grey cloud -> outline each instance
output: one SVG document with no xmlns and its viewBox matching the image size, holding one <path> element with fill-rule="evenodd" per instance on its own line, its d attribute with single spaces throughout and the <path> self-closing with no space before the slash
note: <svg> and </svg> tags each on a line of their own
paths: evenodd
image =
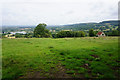
<svg viewBox="0 0 120 80">
<path fill-rule="evenodd" d="M 112 2 L 110 2 L 106 3 L 104 0 L 98 1 L 100 2 L 94 2 L 97 0 L 91 0 L 91 2 L 87 0 L 86 1 L 88 2 L 83 2 L 80 0 L 76 0 L 77 1 L 77 2 L 74 2 L 75 1 L 75 0 L 69 0 L 75 3 L 64 2 L 65 1 L 63 0 L 62 0 L 63 2 L 54 2 L 50 2 L 47 0 L 47 2 L 35 2 L 32 0 L 30 1 L 34 3 L 16 3 L 17 1 L 14 3 L 10 3 L 12 4 L 7 3 L 3 4 L 2 13 L 2 17 L 3 17 L 2 21 L 4 25 L 19 25 L 17 24 L 26 25 L 35 25 L 41 22 L 44 22 L 49 25 L 52 25 L 57 24 L 55 25 L 64 24 L 80 22 L 87 22 L 98 21 L 108 19 L 117 19 L 116 16 L 116 9 L 114 8 L 118 8 L 117 7 L 113 5 L 117 5 L 116 3 L 112 5 L 113 0 L 108 0 Z M 21 1 L 25 2 L 23 0 Z M 110 16 L 113 15 L 115 16 Z"/>
</svg>

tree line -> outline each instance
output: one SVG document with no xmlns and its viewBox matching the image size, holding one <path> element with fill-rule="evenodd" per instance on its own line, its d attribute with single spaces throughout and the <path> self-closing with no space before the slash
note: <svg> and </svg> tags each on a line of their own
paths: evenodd
<svg viewBox="0 0 120 80">
<path fill-rule="evenodd" d="M 50 30 L 47 30 L 45 26 L 47 26 L 47 25 L 43 23 L 44 24 L 41 24 L 37 25 L 37 26 L 34 31 L 34 37 L 40 38 L 41 37 L 48 37 L 59 38 L 72 37 L 83 37 L 88 36 L 92 37 L 97 36 L 95 35 L 99 32 L 97 31 L 95 31 L 92 29 L 89 30 L 88 35 L 83 31 L 59 31 L 59 32 L 55 34 L 56 33 L 52 34 L 48 31 Z M 118 31 L 120 30 L 111 30 L 113 31 L 106 32 L 104 33 L 108 36 L 118 36 L 119 35 Z"/>
<path fill-rule="evenodd" d="M 56 34 L 52 34 L 52 37 L 55 38 L 59 38 L 72 37 L 85 37 L 85 33 L 82 31 L 61 31 Z"/>
<path fill-rule="evenodd" d="M 47 25 L 43 23 L 39 24 L 35 27 L 35 28 L 33 32 L 34 33 L 22 34 L 15 34 L 14 36 L 17 38 L 30 38 L 34 37 L 39 38 L 48 38 L 49 37 L 58 38 L 73 37 L 83 37 L 88 36 L 92 37 L 97 36 L 95 35 L 99 32 L 97 31 L 92 30 L 94 29 L 90 29 L 88 33 L 87 33 L 83 31 L 60 31 L 57 33 L 51 34 L 47 28 L 46 27 Z M 117 30 L 112 30 L 104 33 L 108 36 L 119 36 L 119 27 Z M 3 35 L 5 35 L 4 33 Z"/>
</svg>

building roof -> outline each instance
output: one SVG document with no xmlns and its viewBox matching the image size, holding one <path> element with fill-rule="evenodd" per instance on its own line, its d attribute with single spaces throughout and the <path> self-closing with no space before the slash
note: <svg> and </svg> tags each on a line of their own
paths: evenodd
<svg viewBox="0 0 120 80">
<path fill-rule="evenodd" d="M 97 35 L 100 35 L 104 32 L 98 32 Z"/>
</svg>

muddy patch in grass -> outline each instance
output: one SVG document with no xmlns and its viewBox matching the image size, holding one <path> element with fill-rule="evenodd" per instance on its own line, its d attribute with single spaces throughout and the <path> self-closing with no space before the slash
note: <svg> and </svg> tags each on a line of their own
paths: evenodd
<svg viewBox="0 0 120 80">
<path fill-rule="evenodd" d="M 20 76 L 17 80 L 26 79 L 34 79 L 47 78 L 73 78 L 68 74 L 66 73 L 66 69 L 59 63 L 54 67 L 51 67 L 49 71 L 47 72 L 41 69 L 42 70 L 36 70 L 38 71 L 35 70 L 34 72 L 34 70 L 30 72 L 29 72 L 25 75 L 24 76 Z"/>
<path fill-rule="evenodd" d="M 87 70 L 85 73 L 90 77 L 92 77 L 92 71 L 90 67 L 89 69 L 90 65 L 91 64 L 86 63 L 83 65 L 79 67 L 81 67 Z M 84 74 L 85 78 L 87 77 L 85 76 Z"/>
<path fill-rule="evenodd" d="M 90 51 L 94 52 L 96 52 L 98 51 L 92 50 Z"/>
<path fill-rule="evenodd" d="M 95 58 L 99 58 L 99 56 L 98 56 L 94 54 L 92 55 L 91 56 Z"/>
<path fill-rule="evenodd" d="M 96 61 L 100 61 L 101 59 L 98 55 L 94 54 L 90 55 L 95 58 L 93 59 Z"/>
<path fill-rule="evenodd" d="M 82 67 L 86 69 L 90 68 L 88 66 L 90 65 L 87 63 L 81 66 Z"/>
<path fill-rule="evenodd" d="M 58 70 L 55 72 L 53 67 L 50 71 L 51 76 L 50 74 L 50 76 L 54 78 L 73 78 L 68 74 L 66 73 L 66 69 L 60 64 L 62 63 L 60 63 L 56 66 Z M 54 72 L 54 73 L 53 74 L 53 72 Z"/>
<path fill-rule="evenodd" d="M 48 78 L 44 75 L 42 74 L 45 74 L 43 70 L 38 70 L 40 71 L 31 71 L 26 74 L 27 75 L 21 76 L 16 80 L 28 79 L 32 79 L 41 78 Z"/>
</svg>

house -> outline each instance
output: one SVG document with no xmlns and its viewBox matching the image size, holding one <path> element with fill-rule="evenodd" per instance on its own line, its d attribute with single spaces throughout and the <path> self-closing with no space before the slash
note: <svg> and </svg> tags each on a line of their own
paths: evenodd
<svg viewBox="0 0 120 80">
<path fill-rule="evenodd" d="M 7 38 L 15 38 L 14 34 L 8 34 L 4 36 Z"/>
<path fill-rule="evenodd" d="M 105 33 L 103 32 L 99 32 L 95 35 L 99 37 L 105 36 Z"/>
<path fill-rule="evenodd" d="M 52 31 L 55 32 L 55 30 Z"/>
</svg>

